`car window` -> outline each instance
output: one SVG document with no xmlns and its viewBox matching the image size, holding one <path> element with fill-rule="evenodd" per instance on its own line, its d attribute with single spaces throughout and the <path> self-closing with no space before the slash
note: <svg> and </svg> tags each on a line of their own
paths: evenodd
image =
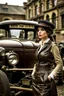
<svg viewBox="0 0 64 96">
<path fill-rule="evenodd" d="M 34 38 L 34 31 L 28 31 L 27 38 L 29 40 L 33 40 Z"/>
<path fill-rule="evenodd" d="M 22 38 L 23 39 L 25 34 L 24 30 L 18 29 L 12 29 L 10 30 L 11 36 L 11 38 Z"/>
<path fill-rule="evenodd" d="M 0 29 L 0 37 L 6 37 L 6 32 L 7 34 L 6 30 L 2 29 Z"/>
</svg>

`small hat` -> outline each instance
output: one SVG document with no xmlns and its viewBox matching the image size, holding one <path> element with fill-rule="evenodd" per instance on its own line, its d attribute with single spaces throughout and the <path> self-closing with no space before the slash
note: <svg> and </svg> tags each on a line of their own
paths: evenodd
<svg viewBox="0 0 64 96">
<path fill-rule="evenodd" d="M 39 20 L 37 25 L 35 26 L 35 30 L 36 29 L 40 26 L 44 28 L 49 29 L 51 31 L 51 35 L 52 33 L 54 28 L 55 28 L 54 24 L 46 20 Z"/>
</svg>

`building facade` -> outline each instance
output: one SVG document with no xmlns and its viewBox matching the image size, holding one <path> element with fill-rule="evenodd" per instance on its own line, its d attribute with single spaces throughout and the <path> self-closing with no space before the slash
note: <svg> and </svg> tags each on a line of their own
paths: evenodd
<svg viewBox="0 0 64 96">
<path fill-rule="evenodd" d="M 36 21 L 42 19 L 51 21 L 56 27 L 54 31 L 54 34 L 56 34 L 56 41 L 59 42 L 62 40 L 64 40 L 64 0 L 27 0 L 27 3 L 25 8 L 26 10 L 27 15 L 26 13 L 26 19 L 29 20 L 35 20 Z"/>
<path fill-rule="evenodd" d="M 7 3 L 5 4 L 0 4 L 0 21 L 7 20 L 14 20 L 12 19 L 24 20 L 25 18 L 25 10 L 23 6 L 22 6 L 8 5 Z"/>
</svg>

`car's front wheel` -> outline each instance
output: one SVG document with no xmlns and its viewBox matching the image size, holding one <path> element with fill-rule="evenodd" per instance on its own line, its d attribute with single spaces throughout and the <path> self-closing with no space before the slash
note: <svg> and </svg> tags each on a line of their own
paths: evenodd
<svg viewBox="0 0 64 96">
<path fill-rule="evenodd" d="M 6 75 L 3 71 L 0 70 L 0 96 L 10 96 L 10 90 L 9 81 Z"/>
</svg>

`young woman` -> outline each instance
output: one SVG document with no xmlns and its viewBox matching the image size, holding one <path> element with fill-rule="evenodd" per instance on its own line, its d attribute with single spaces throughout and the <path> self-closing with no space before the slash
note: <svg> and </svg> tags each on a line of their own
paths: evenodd
<svg viewBox="0 0 64 96">
<path fill-rule="evenodd" d="M 57 46 L 52 40 L 51 35 L 53 34 L 53 30 L 55 27 L 51 22 L 44 20 L 40 20 L 39 22 L 38 20 L 38 25 L 35 26 L 35 28 L 37 32 L 38 36 L 41 41 L 40 40 L 40 44 L 35 54 L 37 61 L 38 61 L 36 65 L 35 63 L 32 74 L 32 82 L 33 80 L 32 84 L 33 92 L 35 96 L 57 96 L 57 92 L 56 85 L 54 80 L 56 76 L 58 71 L 61 70 L 62 70 L 62 66 L 63 64 L 60 54 L 59 50 Z"/>
</svg>

